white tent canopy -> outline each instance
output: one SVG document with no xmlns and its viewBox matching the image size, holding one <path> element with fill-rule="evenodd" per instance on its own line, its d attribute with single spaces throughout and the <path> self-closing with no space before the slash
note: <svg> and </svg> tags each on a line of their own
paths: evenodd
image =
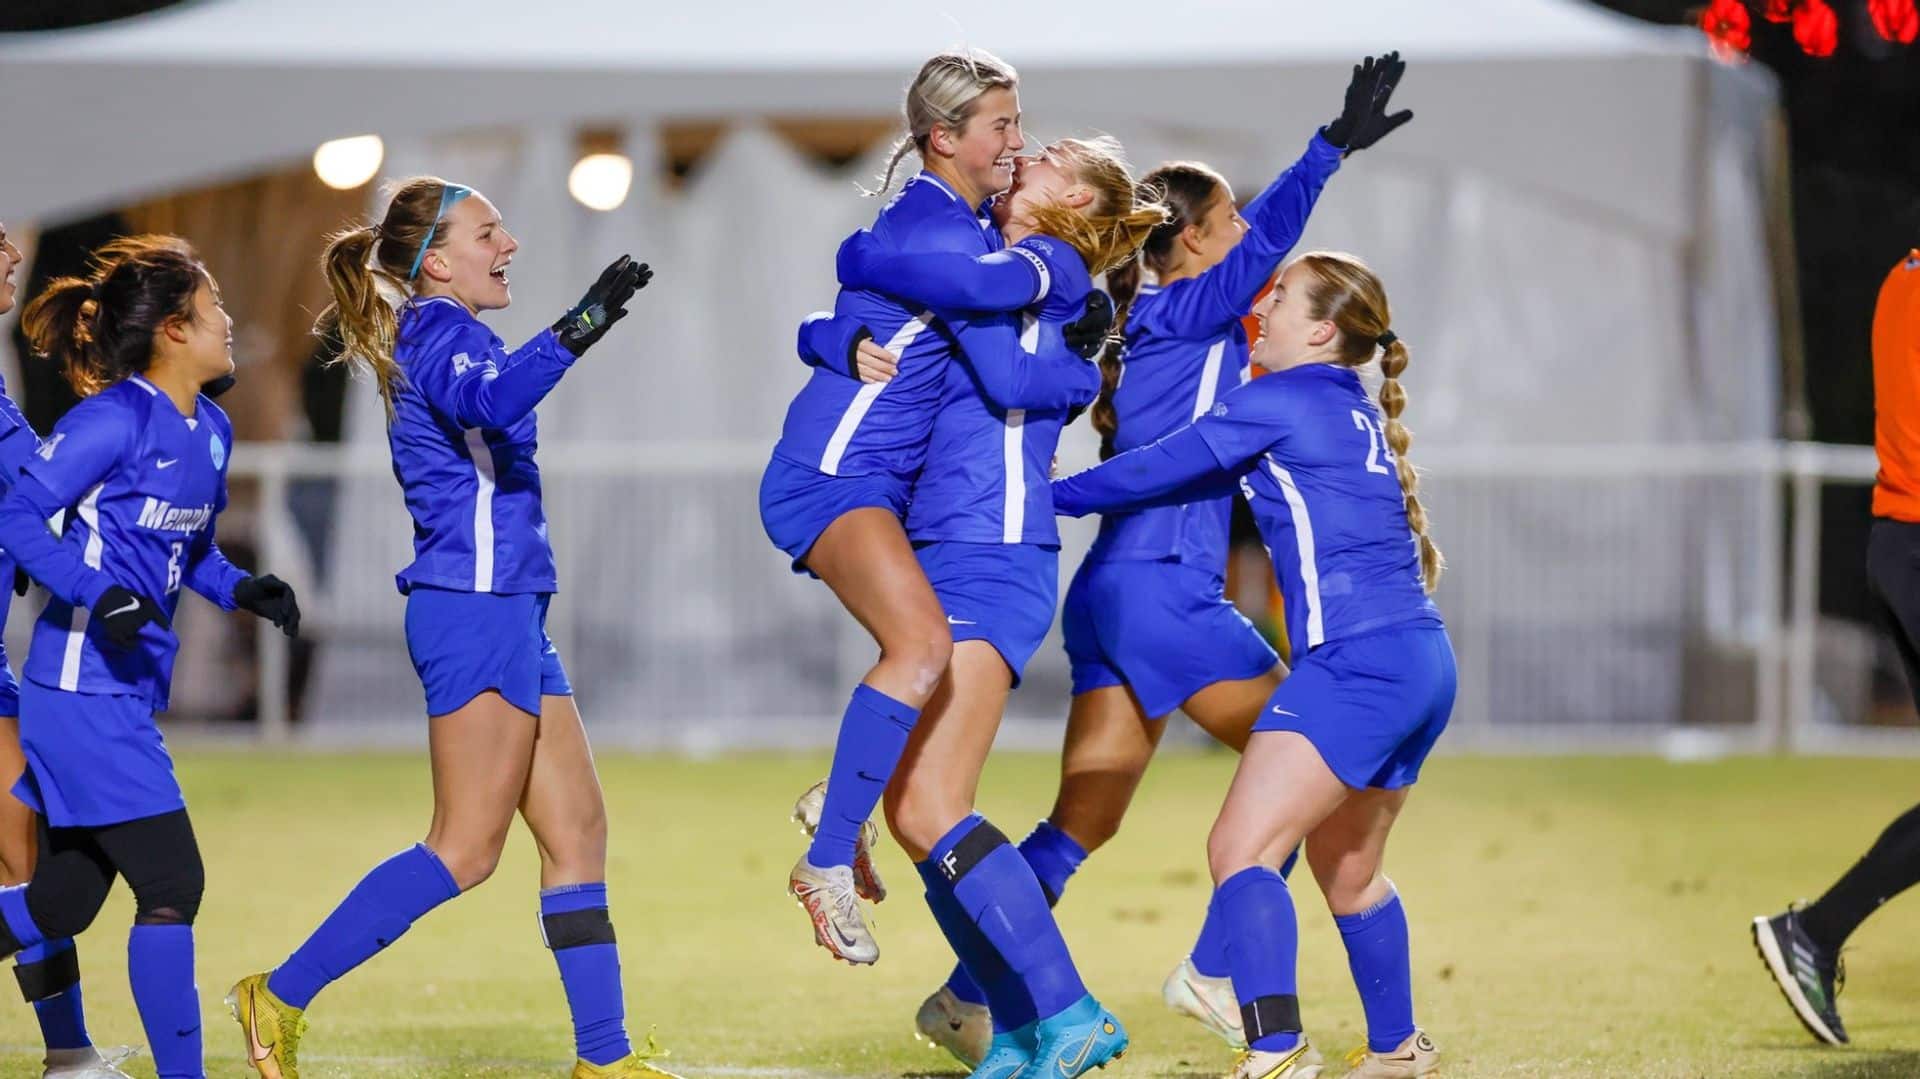
<svg viewBox="0 0 1920 1079">
<path fill-rule="evenodd" d="M 514 264 L 515 305 L 490 321 L 511 342 L 549 322 L 613 254 L 630 250 L 660 271 L 630 320 L 541 406 L 546 442 L 626 440 L 641 454 L 718 441 L 762 455 L 805 371 L 793 357 L 792 326 L 832 298 L 832 245 L 875 211 L 850 185 L 871 176 L 879 156 L 827 173 L 754 124 L 757 117 L 896 114 L 902 88 L 926 54 L 963 42 L 989 48 L 1019 67 L 1030 135 L 1111 131 L 1142 168 L 1173 157 L 1216 164 L 1244 197 L 1264 186 L 1338 108 L 1348 66 L 1364 54 L 1399 47 L 1411 66 L 1398 98 L 1416 122 L 1347 163 L 1321 200 L 1302 243 L 1363 253 L 1390 285 L 1396 330 L 1414 349 L 1409 416 L 1421 447 L 1561 443 L 1679 443 L 1772 436 L 1780 386 L 1766 226 L 1776 90 L 1764 71 L 1715 65 L 1693 32 L 1658 30 L 1571 0 L 1375 0 L 1067 5 L 985 0 L 949 15 L 930 5 L 841 0 L 677 4 L 669 18 L 623 0 L 471 0 L 454 6 L 373 0 L 207 0 L 78 34 L 0 39 L 0 218 L 43 221 L 302 158 L 321 140 L 372 131 L 388 138 L 388 175 L 428 170 L 477 185 L 502 206 L 524 245 Z M 1466 715 L 1587 718 L 1600 699 L 1657 722 L 1685 697 L 1679 647 L 1649 651 L 1644 642 L 1738 637 L 1753 600 L 1724 582 L 1756 579 L 1762 501 L 1749 489 L 1675 500 L 1675 489 L 1526 482 L 1458 484 L 1436 474 L 1428 500 L 1456 566 L 1441 596 L 1466 662 L 1482 665 L 1461 698 Z M 754 524 L 753 472 L 708 460 L 616 483 L 583 480 L 552 486 L 563 582 L 579 583 L 556 634 L 599 699 L 645 699 L 664 714 L 762 718 L 770 699 L 795 716 L 836 713 L 861 642 L 831 644 L 847 622 L 822 589 L 792 583 Z M 677 191 L 644 159 L 627 205 L 604 215 L 581 208 L 564 193 L 578 126 L 625 129 L 634 156 L 653 153 L 655 124 L 681 118 L 735 120 L 735 128 Z M 398 625 L 384 574 L 406 559 L 406 530 L 389 480 L 347 488 L 330 550 L 334 611 L 362 611 L 369 631 Z M 364 667 L 331 646 L 323 713 L 415 712 L 414 688 L 379 682 L 396 641 L 378 638 Z M 1015 705 L 1052 712 L 1062 664 L 1046 648 Z M 358 393 L 350 437 L 382 439 L 379 405 Z M 1083 424 L 1062 445 L 1063 468 L 1092 457 Z M 1635 554 L 1634 588 L 1613 588 L 1625 550 Z M 1695 563 L 1701 535 L 1725 537 L 1705 566 Z M 1061 562 L 1070 572 L 1086 530 L 1075 528 Z"/>
</svg>

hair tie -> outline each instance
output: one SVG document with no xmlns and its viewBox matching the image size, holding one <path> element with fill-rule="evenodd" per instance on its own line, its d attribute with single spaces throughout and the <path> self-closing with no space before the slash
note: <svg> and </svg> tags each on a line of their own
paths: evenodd
<svg viewBox="0 0 1920 1079">
<path fill-rule="evenodd" d="M 1376 340 L 1377 346 L 1383 350 L 1385 350 L 1398 341 L 1397 336 L 1392 330 L 1388 330 L 1380 335 Z"/>
</svg>

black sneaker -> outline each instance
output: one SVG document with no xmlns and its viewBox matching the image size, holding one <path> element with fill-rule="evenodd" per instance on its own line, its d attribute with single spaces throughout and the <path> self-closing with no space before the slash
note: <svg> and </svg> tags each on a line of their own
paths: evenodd
<svg viewBox="0 0 1920 1079">
<path fill-rule="evenodd" d="M 1757 950 L 1789 1004 L 1807 1030 L 1822 1042 L 1842 1046 L 1849 1041 L 1837 1010 L 1837 995 L 1844 985 L 1844 968 L 1837 956 L 1828 956 L 1813 943 L 1802 928 L 1798 906 L 1775 916 L 1755 918 L 1751 929 Z"/>
</svg>

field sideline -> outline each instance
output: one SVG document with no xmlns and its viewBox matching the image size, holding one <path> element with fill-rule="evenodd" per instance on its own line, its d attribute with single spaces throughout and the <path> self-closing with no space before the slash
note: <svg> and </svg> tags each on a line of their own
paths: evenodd
<svg viewBox="0 0 1920 1079">
<path fill-rule="evenodd" d="M 1857 1047 L 1839 1052 L 1813 1048 L 1763 974 L 1746 933 L 1747 919 L 1824 886 L 1920 793 L 1912 761 L 1764 759 L 1681 765 L 1636 758 L 1439 758 L 1434 761 L 1399 830 L 1388 863 L 1410 907 L 1420 1017 L 1449 1055 L 1448 1077 L 1920 1077 L 1920 894 L 1889 905 L 1854 939 L 1842 1008 Z M 782 888 L 802 839 L 786 818 L 793 796 L 825 771 L 823 758 L 758 756 L 699 761 L 613 756 L 601 763 L 613 821 L 612 897 L 636 1034 L 652 1024 L 688 1076 L 959 1076 L 961 1070 L 911 1037 L 912 1011 L 949 965 L 909 864 L 889 843 L 881 861 L 894 895 L 876 911 L 881 963 L 859 971 L 829 962 Z M 199 972 L 212 1077 L 239 1079 L 241 1041 L 219 998 L 238 976 L 276 963 L 372 863 L 422 835 L 429 805 L 425 761 L 415 756 L 317 756 L 186 752 L 180 762 L 210 878 L 199 924 Z M 537 932 L 533 846 L 517 831 L 493 881 L 428 917 L 406 939 L 316 1000 L 302 1065 L 305 1079 L 565 1076 L 571 1061 L 569 1030 L 555 970 Z M 1225 1047 L 1160 1007 L 1158 983 L 1189 943 L 1208 894 L 1202 844 L 1233 762 L 1228 756 L 1181 754 L 1156 762 L 1125 831 L 1074 879 L 1061 906 L 1062 924 L 1090 985 L 1131 1027 L 1135 1050 L 1101 1078 L 1219 1076 L 1231 1061 Z M 1307 875 L 1301 874 L 1301 995 L 1308 1030 L 1332 1059 L 1364 1038 L 1339 939 Z M 124 946 L 132 905 L 123 886 L 81 944 L 91 1028 L 98 1043 L 143 1042 L 126 985 Z M 990 765 L 981 807 L 1016 838 L 1051 805 L 1056 757 L 1015 753 Z M 38 1076 L 37 1034 L 27 1007 L 0 1006 L 0 1076 Z M 144 1054 L 132 1074 L 154 1075 Z"/>
</svg>

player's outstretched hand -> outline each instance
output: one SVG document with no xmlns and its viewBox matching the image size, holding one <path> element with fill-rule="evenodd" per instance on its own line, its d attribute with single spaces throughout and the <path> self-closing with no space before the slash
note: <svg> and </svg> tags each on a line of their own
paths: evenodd
<svg viewBox="0 0 1920 1079">
<path fill-rule="evenodd" d="M 1368 57 L 1354 67 L 1341 114 L 1322 130 L 1327 141 L 1350 154 L 1373 145 L 1414 117 L 1411 109 L 1389 115 L 1386 110 L 1406 66 L 1395 50 L 1379 58 Z"/>
<path fill-rule="evenodd" d="M 149 622 L 167 629 L 170 624 L 165 612 L 153 601 L 116 584 L 109 587 L 92 608 L 92 619 L 100 624 L 109 641 L 122 648 L 132 647 L 137 641 L 140 632 Z"/>
<path fill-rule="evenodd" d="M 1116 313 L 1113 302 L 1107 293 L 1097 288 L 1088 293 L 1086 310 L 1078 319 L 1061 327 L 1066 345 L 1084 359 L 1091 359 L 1101 350 L 1111 332 Z"/>
<path fill-rule="evenodd" d="M 635 293 L 650 282 L 653 273 L 647 263 L 634 263 L 628 255 L 622 255 L 606 268 L 580 301 L 565 313 L 552 327 L 562 345 L 578 357 L 603 337 L 612 326 L 627 314 L 625 306 Z"/>
<path fill-rule="evenodd" d="M 272 574 L 257 576 L 249 576 L 236 584 L 233 594 L 235 604 L 269 621 L 289 637 L 297 636 L 300 619 L 300 613 L 294 590 L 286 583 Z"/>
</svg>

